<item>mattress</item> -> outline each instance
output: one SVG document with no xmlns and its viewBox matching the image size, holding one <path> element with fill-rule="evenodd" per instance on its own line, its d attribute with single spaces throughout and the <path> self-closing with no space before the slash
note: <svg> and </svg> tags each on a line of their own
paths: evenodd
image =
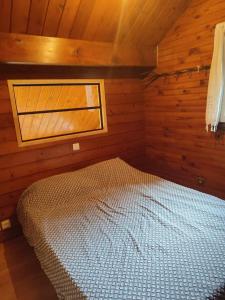
<svg viewBox="0 0 225 300">
<path fill-rule="evenodd" d="M 111 299 L 116 300 L 125 299 L 184 300 L 222 299 L 225 282 L 225 201 L 220 199 L 176 184 L 155 176 L 136 170 L 118 158 L 96 164 L 80 170 L 50 177 L 39 181 L 31 185 L 23 194 L 18 204 L 18 217 L 27 240 L 34 249 L 44 271 L 47 275 L 55 288 L 59 299 Z"/>
</svg>

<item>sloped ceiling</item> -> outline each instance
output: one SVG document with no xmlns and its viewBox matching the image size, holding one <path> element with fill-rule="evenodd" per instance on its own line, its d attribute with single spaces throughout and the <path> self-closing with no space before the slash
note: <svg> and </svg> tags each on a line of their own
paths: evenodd
<svg viewBox="0 0 225 300">
<path fill-rule="evenodd" d="M 0 32 L 9 32 L 56 37 L 61 37 L 94 41 L 113 42 L 136 45 L 142 47 L 154 46 L 159 42 L 175 21 L 183 12 L 190 1 L 186 0 L 0 0 Z"/>
</svg>

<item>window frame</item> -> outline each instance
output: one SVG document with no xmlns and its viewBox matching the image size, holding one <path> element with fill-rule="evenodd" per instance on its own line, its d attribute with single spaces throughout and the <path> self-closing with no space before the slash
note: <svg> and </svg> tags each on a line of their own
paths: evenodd
<svg viewBox="0 0 225 300">
<path fill-rule="evenodd" d="M 104 80 L 102 79 L 45 79 L 41 80 L 37 79 L 28 80 L 22 79 L 24 80 L 7 80 L 8 85 L 13 115 L 18 145 L 20 147 L 52 142 L 81 137 L 96 135 L 108 132 L 107 124 L 106 107 L 105 97 Z M 14 86 L 33 86 L 35 85 L 39 86 L 44 85 L 48 86 L 63 85 L 98 85 L 99 99 L 99 106 L 92 109 L 99 109 L 100 116 L 101 128 L 80 132 L 68 133 L 60 135 L 55 135 L 51 137 L 46 137 L 29 140 L 23 140 L 19 120 L 19 116 L 24 114 L 31 115 L 31 113 L 19 113 L 17 109 L 17 104 L 14 90 Z M 91 109 L 87 106 L 88 107 L 73 108 L 67 110 L 69 111 L 82 111 Z M 42 113 L 47 113 L 43 111 L 39 112 L 35 112 L 35 110 L 33 114 Z M 52 111 L 46 110 L 50 113 Z"/>
</svg>

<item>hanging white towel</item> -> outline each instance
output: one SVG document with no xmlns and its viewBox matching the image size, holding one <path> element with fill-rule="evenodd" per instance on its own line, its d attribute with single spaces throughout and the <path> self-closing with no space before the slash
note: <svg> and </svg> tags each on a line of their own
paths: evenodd
<svg viewBox="0 0 225 300">
<path fill-rule="evenodd" d="M 225 113 L 225 111 L 222 106 L 225 106 L 225 22 L 223 23 L 217 24 L 215 29 L 214 46 L 213 56 L 211 66 L 209 80 L 207 101 L 206 116 L 206 129 L 210 128 L 210 130 L 216 132 L 218 124 L 221 120 L 222 114 L 222 109 Z"/>
</svg>

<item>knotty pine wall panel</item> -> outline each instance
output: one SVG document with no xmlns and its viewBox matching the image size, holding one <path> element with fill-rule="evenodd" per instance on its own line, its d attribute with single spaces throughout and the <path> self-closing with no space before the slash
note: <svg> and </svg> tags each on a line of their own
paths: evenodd
<svg viewBox="0 0 225 300">
<path fill-rule="evenodd" d="M 151 172 L 181 184 L 225 198 L 225 140 L 223 132 L 215 135 L 205 131 L 205 113 L 209 71 L 199 73 L 185 74 L 178 77 L 170 77 L 158 79 L 145 89 L 146 150 L 147 168 Z M 158 62 L 157 72 L 169 72 L 199 65 L 206 65 L 211 63 L 213 47 L 214 29 L 216 24 L 225 21 L 225 2 L 220 0 L 193 0 L 183 15 L 177 21 L 173 27 L 159 45 Z M 198 184 L 198 176 L 205 180 L 203 184 Z"/>
<path fill-rule="evenodd" d="M 4 77 L 0 81 L 0 219 L 10 216 L 14 214 L 16 205 L 21 194 L 31 183 L 42 178 L 63 172 L 72 171 L 85 166 L 107 159 L 113 158 L 118 156 L 138 167 L 142 162 L 144 154 L 144 113 L 143 88 L 142 81 L 137 78 L 109 78 L 105 79 L 106 102 L 108 125 L 108 133 L 87 137 L 80 138 L 33 146 L 19 148 L 17 144 L 6 78 L 8 70 L 4 69 Z M 17 70 L 14 77 L 11 70 L 8 78 L 41 78 L 37 67 L 31 67 L 30 74 L 26 71 L 25 75 L 16 66 Z M 75 142 L 80 142 L 80 151 L 72 151 L 72 145 Z M 50 75 L 44 77 L 54 78 L 54 72 L 51 72 L 51 67 L 46 67 L 46 71 Z M 78 76 L 73 76 L 63 73 L 62 78 L 77 78 Z"/>
</svg>

